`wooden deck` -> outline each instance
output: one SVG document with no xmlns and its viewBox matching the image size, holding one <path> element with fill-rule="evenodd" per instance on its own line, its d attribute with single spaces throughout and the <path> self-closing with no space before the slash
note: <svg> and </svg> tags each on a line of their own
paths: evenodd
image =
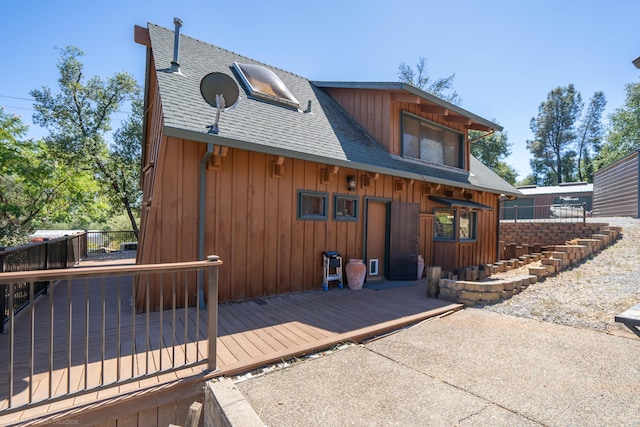
<svg viewBox="0 0 640 427">
<path fill-rule="evenodd" d="M 242 302 L 219 304 L 219 314 L 216 376 L 240 374 L 271 363 L 325 349 L 346 341 L 357 342 L 463 307 L 440 300 L 426 298 L 425 282 L 378 283 L 379 290 L 365 289 L 358 291 L 331 288 L 328 292 L 319 291 L 291 294 Z M 184 322 L 178 321 L 174 337 L 172 330 L 170 311 L 164 311 L 161 323 L 159 311 L 150 313 L 149 351 L 146 344 L 145 314 L 132 315 L 130 306 L 131 282 L 124 279 L 121 284 L 120 327 L 129 332 L 132 321 L 136 323 L 135 343 L 130 337 L 122 336 L 120 372 L 127 376 L 133 371 L 134 376 L 169 368 L 174 360 L 176 364 L 194 360 L 207 357 L 206 328 L 207 314 L 205 310 L 188 309 L 188 322 L 186 336 Z M 85 382 L 89 387 L 116 381 L 118 368 L 115 359 L 116 314 L 118 305 L 114 294 L 106 284 L 106 351 L 103 371 L 100 338 L 95 342 L 92 334 L 94 321 L 101 323 L 101 311 L 92 307 L 90 313 L 88 360 L 85 368 L 86 313 L 74 304 L 72 344 L 74 357 L 71 362 L 71 381 L 66 378 L 67 351 L 68 341 L 56 342 L 54 346 L 54 371 L 51 386 L 55 394 L 64 394 L 69 386 L 71 392 L 82 388 Z M 7 407 L 7 334 L 0 336 L 0 425 L 85 405 L 135 391 L 154 388 L 179 379 L 201 375 L 205 364 L 168 372 L 161 372 L 151 377 L 124 384 L 103 387 L 99 390 L 18 412 L 3 415 L 1 411 Z M 49 296 L 43 296 L 36 303 L 35 329 L 34 400 L 46 397 L 49 389 L 48 335 L 50 322 L 39 306 L 49 307 Z M 102 285 L 78 283 L 71 293 L 63 282 L 53 290 L 54 318 L 66 319 L 69 314 L 66 308 L 69 296 L 73 299 L 83 297 L 83 291 L 101 294 Z M 29 373 L 28 356 L 22 352 L 14 361 L 14 391 L 13 406 L 27 401 L 28 391 L 27 380 Z M 26 312 L 17 318 L 15 348 L 28 348 L 27 340 L 31 317 Z M 170 349 L 156 350 L 161 340 L 166 347 L 173 341 L 178 345 L 174 354 Z"/>
</svg>

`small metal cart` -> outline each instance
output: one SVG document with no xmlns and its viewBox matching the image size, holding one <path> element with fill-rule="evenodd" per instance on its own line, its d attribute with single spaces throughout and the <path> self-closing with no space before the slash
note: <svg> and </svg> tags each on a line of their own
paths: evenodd
<svg viewBox="0 0 640 427">
<path fill-rule="evenodd" d="M 324 251 L 323 254 L 323 290 L 328 292 L 329 282 L 332 281 L 338 281 L 338 287 L 343 289 L 342 276 L 342 258 L 340 253 L 336 251 Z"/>
</svg>

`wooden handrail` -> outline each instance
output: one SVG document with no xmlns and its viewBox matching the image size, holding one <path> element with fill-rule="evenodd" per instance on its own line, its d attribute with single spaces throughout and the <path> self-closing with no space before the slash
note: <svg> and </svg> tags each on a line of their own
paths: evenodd
<svg viewBox="0 0 640 427">
<path fill-rule="evenodd" d="M 199 269 L 204 269 L 216 265 L 223 265 L 222 261 L 208 261 L 200 261 L 173 263 L 155 264 L 120 265 L 101 267 L 78 267 L 71 269 L 39 270 L 0 273 L 0 284 L 5 284 L 20 281 L 41 281 L 63 279 L 81 278 L 105 275 L 126 275 L 140 273 L 171 271 L 181 271 Z"/>
</svg>

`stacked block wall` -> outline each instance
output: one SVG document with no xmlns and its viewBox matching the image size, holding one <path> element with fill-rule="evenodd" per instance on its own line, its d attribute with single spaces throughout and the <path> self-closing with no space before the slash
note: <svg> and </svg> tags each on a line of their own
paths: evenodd
<svg viewBox="0 0 640 427">
<path fill-rule="evenodd" d="M 608 224 L 603 223 L 561 222 L 505 222 L 500 224 L 500 241 L 506 244 L 514 243 L 520 245 L 524 244 L 533 245 L 549 246 L 554 245 L 561 245 L 570 240 L 578 238 L 590 238 L 595 234 L 606 228 Z"/>
<path fill-rule="evenodd" d="M 530 285 L 551 275 L 570 267 L 604 248 L 618 239 L 621 235 L 622 229 L 618 227 L 609 227 L 605 225 L 589 238 L 575 237 L 567 240 L 566 244 L 555 244 L 548 245 L 543 253 L 525 254 L 516 259 L 511 259 L 477 267 L 473 266 L 465 269 L 460 269 L 456 277 L 441 278 L 438 282 L 438 298 L 463 304 L 469 306 L 491 304 L 510 298 Z M 524 274 L 500 279 L 492 279 L 491 275 L 497 273 L 524 266 L 539 259 L 540 265 L 533 265 L 528 267 L 528 274 Z"/>
</svg>

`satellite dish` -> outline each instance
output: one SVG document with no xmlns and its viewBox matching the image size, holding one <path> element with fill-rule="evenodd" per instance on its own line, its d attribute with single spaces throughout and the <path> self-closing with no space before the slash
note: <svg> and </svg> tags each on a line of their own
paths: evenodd
<svg viewBox="0 0 640 427">
<path fill-rule="evenodd" d="M 220 112 L 235 107 L 239 99 L 239 88 L 235 81 L 229 75 L 218 72 L 213 72 L 208 74 L 201 80 L 200 87 L 201 94 L 205 101 L 216 109 L 216 116 L 215 123 L 211 127 L 211 133 L 218 133 L 218 124 Z"/>
</svg>

